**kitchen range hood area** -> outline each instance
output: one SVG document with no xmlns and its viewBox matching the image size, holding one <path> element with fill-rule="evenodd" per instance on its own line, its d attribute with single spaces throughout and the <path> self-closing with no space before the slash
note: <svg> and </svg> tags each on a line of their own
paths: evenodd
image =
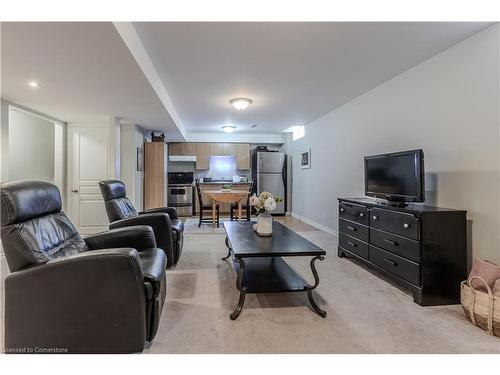
<svg viewBox="0 0 500 375">
<path fill-rule="evenodd" d="M 197 160 L 197 159 L 196 155 L 170 155 L 169 157 L 169 161 L 174 162 L 196 162 Z"/>
</svg>

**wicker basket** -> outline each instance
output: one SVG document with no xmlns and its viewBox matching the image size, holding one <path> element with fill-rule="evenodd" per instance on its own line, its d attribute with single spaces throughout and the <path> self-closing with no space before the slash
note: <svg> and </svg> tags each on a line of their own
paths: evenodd
<svg viewBox="0 0 500 375">
<path fill-rule="evenodd" d="M 491 289 L 484 279 L 478 276 L 472 276 L 467 282 L 463 281 L 461 284 L 461 303 L 467 317 L 472 323 L 491 334 L 500 337 L 500 296 L 493 295 Z M 480 280 L 486 287 L 487 293 L 473 288 L 471 282 L 474 279 Z"/>
</svg>

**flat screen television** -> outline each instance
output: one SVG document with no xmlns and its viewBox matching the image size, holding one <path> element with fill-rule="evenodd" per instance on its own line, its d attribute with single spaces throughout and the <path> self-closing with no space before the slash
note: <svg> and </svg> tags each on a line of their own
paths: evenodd
<svg viewBox="0 0 500 375">
<path fill-rule="evenodd" d="M 370 156 L 365 157 L 365 195 L 385 199 L 391 203 L 418 202 L 425 202 L 424 165 L 424 154 L 422 149 L 414 150 Z"/>
</svg>

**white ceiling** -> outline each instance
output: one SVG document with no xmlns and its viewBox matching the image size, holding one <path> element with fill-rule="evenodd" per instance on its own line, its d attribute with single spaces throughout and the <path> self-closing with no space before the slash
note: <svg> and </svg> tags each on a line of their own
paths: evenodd
<svg viewBox="0 0 500 375">
<path fill-rule="evenodd" d="M 147 129 L 165 129 L 172 139 L 181 136 L 176 126 L 122 40 L 112 23 L 1 23 L 1 70 L 2 98 L 12 102 L 51 116 L 66 122 L 106 122 L 110 115 L 121 117 L 128 122 L 136 123 Z M 30 80 L 38 81 L 41 87 L 34 89 L 27 85 Z"/>
<path fill-rule="evenodd" d="M 187 132 L 220 132 L 222 124 L 231 123 L 237 125 L 240 132 L 274 133 L 296 124 L 306 124 L 488 26 L 488 23 L 134 23 L 135 28 Z M 240 113 L 229 106 L 229 99 L 241 96 L 254 99 L 254 104 Z M 251 124 L 259 124 L 252 130 Z"/>
<path fill-rule="evenodd" d="M 128 35 L 136 38 L 135 50 L 126 48 L 134 45 L 111 23 L 2 23 L 1 90 L 2 98 L 67 122 L 91 122 L 102 121 L 112 114 L 148 129 L 164 129 L 171 140 L 182 140 L 183 136 L 176 125 L 182 124 L 187 132 L 220 133 L 222 124 L 236 124 L 240 133 L 278 133 L 292 125 L 306 124 L 486 27 L 489 23 L 134 23 Z M 255 103 L 241 113 L 233 109 L 227 101 L 237 96 L 251 97 Z M 39 89 L 32 89 L 26 83 L 33 79 L 40 82 Z M 139 61 L 137 51 L 144 51 Z"/>
</svg>

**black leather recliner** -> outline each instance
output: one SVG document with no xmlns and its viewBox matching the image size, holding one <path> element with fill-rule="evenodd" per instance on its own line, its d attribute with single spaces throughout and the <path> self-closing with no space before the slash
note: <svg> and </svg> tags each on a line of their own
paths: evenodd
<svg viewBox="0 0 500 375">
<path fill-rule="evenodd" d="M 126 227 L 136 225 L 147 225 L 152 227 L 155 234 L 156 240 L 158 247 L 164 250 L 167 256 L 167 267 L 171 267 L 177 264 L 182 252 L 183 242 L 183 233 L 184 229 L 182 221 L 178 218 L 175 208 L 171 207 L 163 207 L 150 209 L 143 211 L 137 212 L 131 202 L 126 196 L 126 189 L 124 183 L 118 180 L 105 180 L 99 182 L 100 189 L 105 202 L 105 206 L 110 223 L 110 229 L 115 228 Z"/>
<path fill-rule="evenodd" d="M 50 183 L 26 181 L 0 184 L 1 206 L 1 240 L 11 274 L 5 279 L 5 348 L 8 353 L 25 352 L 31 349 L 43 352 L 104 353 L 130 353 L 143 351 L 146 341 L 152 341 L 157 330 L 166 294 L 166 257 L 163 251 L 157 248 L 152 228 L 145 226 L 138 226 L 105 232 L 82 238 L 66 215 L 61 210 L 61 197 L 58 188 Z"/>
</svg>

